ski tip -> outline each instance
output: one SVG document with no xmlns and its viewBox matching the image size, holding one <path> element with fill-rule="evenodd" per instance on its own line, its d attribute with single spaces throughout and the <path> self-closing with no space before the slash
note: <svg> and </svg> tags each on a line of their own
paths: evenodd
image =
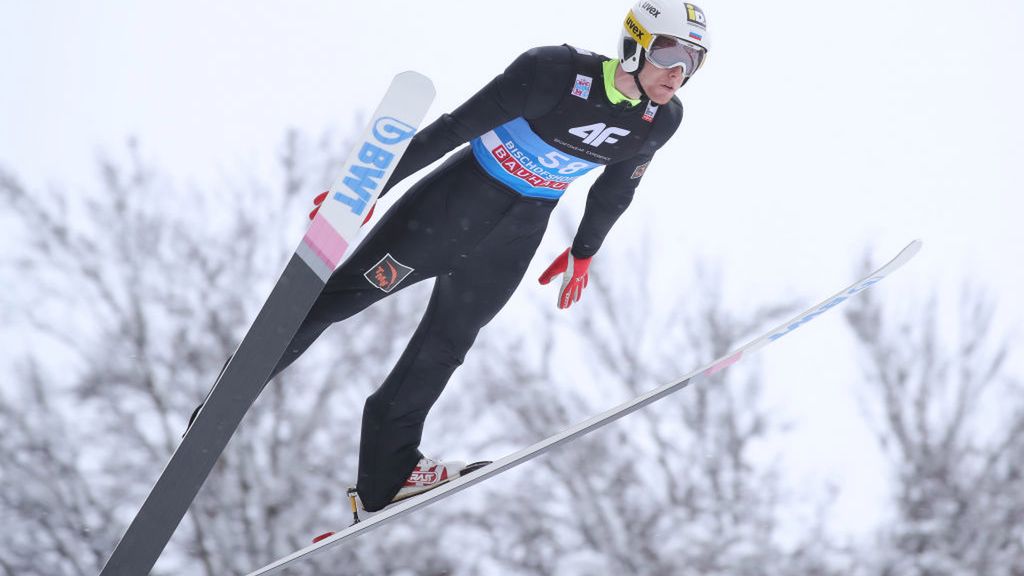
<svg viewBox="0 0 1024 576">
<path fill-rule="evenodd" d="M 914 239 L 898 254 L 888 266 L 895 267 L 901 266 L 915 256 L 921 249 L 924 243 L 919 239 Z"/>
<path fill-rule="evenodd" d="M 435 88 L 430 78 L 416 71 L 409 70 L 398 73 L 394 78 L 393 83 L 400 83 L 405 86 L 402 87 L 422 93 L 428 93 L 432 96 L 436 94 Z"/>
</svg>

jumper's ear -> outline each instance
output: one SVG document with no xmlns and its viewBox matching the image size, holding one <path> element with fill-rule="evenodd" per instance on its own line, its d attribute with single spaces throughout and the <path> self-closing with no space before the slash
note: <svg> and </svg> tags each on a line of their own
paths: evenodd
<svg viewBox="0 0 1024 576">
<path fill-rule="evenodd" d="M 624 71 L 631 73 L 637 70 L 639 66 L 639 58 L 640 52 L 638 44 L 635 39 L 625 36 L 622 40 L 621 58 L 622 62 L 621 64 Z"/>
</svg>

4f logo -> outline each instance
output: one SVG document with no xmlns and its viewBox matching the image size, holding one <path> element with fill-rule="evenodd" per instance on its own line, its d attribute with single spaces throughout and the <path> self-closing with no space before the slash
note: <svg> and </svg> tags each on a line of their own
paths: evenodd
<svg viewBox="0 0 1024 576">
<path fill-rule="evenodd" d="M 631 133 L 629 130 L 615 127 L 609 127 L 603 123 L 597 123 L 589 125 L 576 127 L 569 130 L 570 134 L 583 138 L 583 143 L 596 147 L 604 143 L 614 144 L 620 140 L 615 136 L 625 136 Z"/>
</svg>

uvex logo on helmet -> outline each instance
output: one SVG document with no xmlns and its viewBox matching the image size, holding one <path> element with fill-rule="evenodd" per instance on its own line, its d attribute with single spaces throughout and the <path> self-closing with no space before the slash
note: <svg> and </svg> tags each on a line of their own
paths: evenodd
<svg viewBox="0 0 1024 576">
<path fill-rule="evenodd" d="M 662 12 L 657 8 L 650 2 L 645 2 L 641 7 L 653 16 L 653 17 L 657 18 Z"/>
<path fill-rule="evenodd" d="M 634 39 L 641 45 L 646 47 L 648 42 L 646 39 L 648 35 L 647 31 L 636 19 L 631 11 L 627 16 L 625 23 L 625 27 L 629 30 Z"/>
<path fill-rule="evenodd" d="M 618 142 L 618 138 L 614 136 L 624 136 L 630 134 L 630 130 L 614 127 L 609 127 L 603 123 L 597 123 L 593 124 L 569 129 L 570 134 L 583 138 L 583 143 L 596 147 L 606 142 L 612 144 Z"/>
</svg>

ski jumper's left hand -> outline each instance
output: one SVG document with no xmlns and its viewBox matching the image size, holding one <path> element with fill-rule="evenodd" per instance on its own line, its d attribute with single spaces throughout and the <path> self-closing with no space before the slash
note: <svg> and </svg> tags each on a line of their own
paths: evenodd
<svg viewBox="0 0 1024 576">
<path fill-rule="evenodd" d="M 592 258 L 577 258 L 572 255 L 571 248 L 568 248 L 552 262 L 539 279 L 540 284 L 545 285 L 561 273 L 562 277 L 562 285 L 559 293 L 558 304 L 558 309 L 567 309 L 574 303 L 580 301 L 583 289 L 588 285 L 588 269 Z"/>
</svg>

